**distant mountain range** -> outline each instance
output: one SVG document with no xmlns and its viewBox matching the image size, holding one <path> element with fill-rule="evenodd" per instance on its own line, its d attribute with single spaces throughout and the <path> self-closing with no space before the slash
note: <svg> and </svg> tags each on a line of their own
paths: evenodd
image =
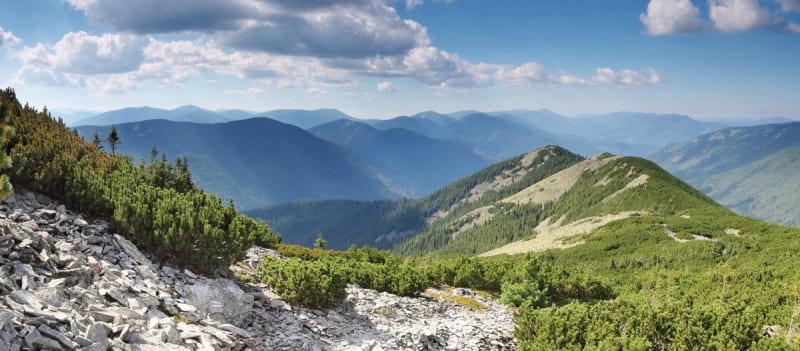
<svg viewBox="0 0 800 351">
<path fill-rule="evenodd" d="M 167 154 L 170 159 L 187 156 L 194 181 L 202 188 L 225 198 L 234 198 L 238 207 L 243 209 L 304 199 L 338 198 L 357 199 L 369 199 L 392 198 L 401 194 L 390 189 L 387 181 L 358 156 L 344 147 L 321 139 L 300 128 L 266 118 L 255 118 L 244 120 L 215 124 L 207 124 L 158 120 L 152 120 L 115 125 L 122 140 L 117 152 L 129 154 L 138 159 L 148 158 L 153 147 Z M 76 128 L 80 135 L 89 141 L 95 132 L 104 136 L 108 134 L 111 126 L 85 126 Z"/>
<path fill-rule="evenodd" d="M 669 145 L 652 156 L 656 162 L 726 206 L 740 213 L 775 222 L 800 227 L 800 213 L 798 209 L 800 198 L 797 187 L 800 182 L 800 122 L 789 123 L 758 126 L 728 128 L 700 136 L 684 143 Z"/>
<path fill-rule="evenodd" d="M 353 119 L 353 118 L 335 109 L 306 110 L 276 110 L 264 112 L 252 112 L 241 110 L 225 110 L 213 111 L 190 105 L 170 110 L 147 107 L 132 107 L 106 112 L 68 123 L 74 126 L 100 126 L 120 124 L 159 119 L 184 122 L 205 123 L 221 123 L 256 117 L 266 117 L 305 129 L 339 119 Z M 87 111 L 79 115 L 69 115 L 73 117 L 86 115 Z"/>
<path fill-rule="evenodd" d="M 95 130 L 104 136 L 111 125 L 117 125 L 124 139 L 120 150 L 139 158 L 147 156 L 153 146 L 173 157 L 188 156 L 196 182 L 204 189 L 235 200 L 242 209 L 249 209 L 299 200 L 339 199 L 348 200 L 387 199 L 427 195 L 494 162 L 511 158 L 545 145 L 559 145 L 585 156 L 608 152 L 625 155 L 648 156 L 670 144 L 684 142 L 725 127 L 723 123 L 698 121 L 684 115 L 626 112 L 576 117 L 567 117 L 548 110 L 517 110 L 490 112 L 465 111 L 449 114 L 431 111 L 384 120 L 359 120 L 337 110 L 277 110 L 260 113 L 238 110 L 211 111 L 194 106 L 186 106 L 172 110 L 141 107 L 107 112 L 81 121 L 77 130 L 88 139 Z M 742 212 L 785 223 L 790 216 L 761 202 L 748 203 L 748 194 L 729 184 L 741 173 L 725 174 L 683 165 L 681 169 L 664 161 L 671 148 L 656 154 L 662 165 L 730 207 Z M 308 170 L 304 177 L 294 178 L 286 174 L 297 167 Z M 741 156 L 718 158 L 722 165 Z M 751 163 L 773 155 L 768 153 L 751 159 Z M 793 155 L 787 152 L 779 158 L 785 160 Z M 266 118 L 250 120 L 254 116 L 270 116 Z M 250 147 L 253 139 L 262 143 Z M 696 159 L 709 150 L 700 150 Z M 87 127 L 94 124 L 106 127 Z"/>
<path fill-rule="evenodd" d="M 288 242 L 311 245 L 317 233 L 322 233 L 331 247 L 342 248 L 352 245 L 364 245 L 391 248 L 403 255 L 486 255 L 515 254 L 571 247 L 585 243 L 587 236 L 620 221 L 614 228 L 649 223 L 648 231 L 641 240 L 682 243 L 692 241 L 706 241 L 726 235 L 726 227 L 709 229 L 706 217 L 709 213 L 728 216 L 736 216 L 709 198 L 645 159 L 605 154 L 584 158 L 557 146 L 547 146 L 529 153 L 492 165 L 423 198 L 376 201 L 309 201 L 292 203 L 247 212 L 252 216 L 264 219 Z M 706 233 L 688 228 L 706 228 Z"/>
<path fill-rule="evenodd" d="M 396 128 L 381 130 L 362 122 L 351 120 L 341 119 L 311 128 L 307 131 L 321 138 L 347 147 L 361 156 L 395 183 L 408 196 L 419 196 L 428 194 L 467 174 L 474 172 L 488 165 L 491 161 L 475 152 L 470 144 L 431 138 L 406 129 Z"/>
<path fill-rule="evenodd" d="M 231 120 L 223 114 L 203 109 L 195 106 L 187 105 L 171 110 L 160 109 L 148 107 L 133 107 L 102 113 L 98 115 L 72 123 L 77 126 L 88 125 L 111 125 L 128 123 L 140 121 L 160 119 L 174 121 L 202 123 L 217 123 L 229 121 Z"/>
<path fill-rule="evenodd" d="M 787 117 L 776 117 L 762 120 L 734 119 L 723 121 L 699 121 L 685 115 L 626 112 L 569 117 L 547 110 L 514 110 L 489 112 L 465 111 L 443 114 L 433 111 L 422 112 L 412 116 L 401 116 L 384 120 L 361 120 L 334 109 L 305 110 L 287 109 L 258 112 L 238 110 L 225 110 L 213 111 L 190 105 L 171 110 L 144 107 L 128 108 L 107 112 L 71 123 L 76 126 L 91 125 L 110 125 L 157 119 L 203 123 L 221 123 L 255 117 L 266 117 L 305 129 L 311 128 L 342 119 L 366 123 L 380 130 L 405 129 L 430 138 L 467 143 L 483 157 L 497 161 L 517 155 L 533 148 L 549 144 L 558 144 L 584 155 L 591 155 L 603 152 L 628 155 L 647 156 L 672 143 L 684 142 L 697 136 L 730 126 L 739 126 L 790 121 Z M 70 115 L 73 119 L 80 114 Z"/>
</svg>

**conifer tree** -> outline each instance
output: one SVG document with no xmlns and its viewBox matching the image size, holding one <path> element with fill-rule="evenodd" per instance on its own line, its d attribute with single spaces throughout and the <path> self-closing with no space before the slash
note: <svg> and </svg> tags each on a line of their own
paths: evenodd
<svg viewBox="0 0 800 351">
<path fill-rule="evenodd" d="M 327 243 L 327 241 L 323 239 L 322 233 L 318 233 L 314 243 L 314 247 L 319 249 L 323 249 L 326 247 Z"/>
<path fill-rule="evenodd" d="M 102 141 L 99 137 L 99 136 L 96 131 L 93 136 L 92 143 L 98 151 L 103 149 Z"/>
<path fill-rule="evenodd" d="M 121 144 L 121 140 L 115 126 L 112 126 L 112 128 L 109 134 L 107 139 L 112 150 L 112 156 L 113 154 L 114 156 L 117 145 Z"/>
</svg>

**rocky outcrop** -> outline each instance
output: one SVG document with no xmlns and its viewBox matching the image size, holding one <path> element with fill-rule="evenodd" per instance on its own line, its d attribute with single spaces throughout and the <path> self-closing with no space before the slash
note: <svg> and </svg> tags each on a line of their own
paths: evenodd
<svg viewBox="0 0 800 351">
<path fill-rule="evenodd" d="M 64 349 L 69 350 L 463 350 L 506 350 L 514 348 L 511 313 L 494 301 L 480 300 L 487 309 L 475 311 L 454 303 L 430 298 L 405 298 L 349 286 L 347 300 L 337 309 L 323 311 L 295 308 L 286 304 L 264 285 L 238 281 L 228 272 L 213 280 L 169 265 L 154 264 L 127 239 L 112 232 L 108 222 L 84 218 L 45 196 L 22 191 L 0 205 L 0 350 Z M 245 261 L 231 268 L 239 273 L 252 274 L 263 255 L 278 255 L 271 250 L 252 248 Z"/>
</svg>

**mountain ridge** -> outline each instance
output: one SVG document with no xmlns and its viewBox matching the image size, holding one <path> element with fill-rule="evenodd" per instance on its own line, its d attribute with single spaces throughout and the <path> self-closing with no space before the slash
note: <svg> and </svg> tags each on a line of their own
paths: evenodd
<svg viewBox="0 0 800 351">
<path fill-rule="evenodd" d="M 740 213 L 779 223 L 796 226 L 800 225 L 800 214 L 795 213 L 796 204 L 800 199 L 793 190 L 791 185 L 800 182 L 800 153 L 797 149 L 800 145 L 800 122 L 793 122 L 750 127 L 733 127 L 723 129 L 700 136 L 686 143 L 668 145 L 651 157 L 661 165 L 729 207 Z"/>
<path fill-rule="evenodd" d="M 297 127 L 267 118 L 258 117 L 218 124 L 207 124 L 154 120 L 116 125 L 123 141 L 118 150 L 123 153 L 128 153 L 138 159 L 148 158 L 153 147 L 173 158 L 185 156 L 189 159 L 190 167 L 198 185 L 211 192 L 225 194 L 236 199 L 241 209 L 307 198 L 341 198 L 352 197 L 366 199 L 388 198 L 396 196 L 379 177 L 361 159 L 339 145 L 325 141 Z M 88 141 L 95 132 L 105 136 L 111 127 L 84 126 L 76 129 Z M 217 181 L 219 177 L 236 181 L 229 183 Z M 225 186 L 234 187 L 230 190 L 223 191 Z"/>
<path fill-rule="evenodd" d="M 406 129 L 396 128 L 381 130 L 359 121 L 340 119 L 335 121 L 316 126 L 307 131 L 321 138 L 347 147 L 356 152 L 373 165 L 383 174 L 390 178 L 409 196 L 422 196 L 439 189 L 454 180 L 488 165 L 490 161 L 474 152 L 468 145 L 451 141 L 431 138 Z"/>
</svg>

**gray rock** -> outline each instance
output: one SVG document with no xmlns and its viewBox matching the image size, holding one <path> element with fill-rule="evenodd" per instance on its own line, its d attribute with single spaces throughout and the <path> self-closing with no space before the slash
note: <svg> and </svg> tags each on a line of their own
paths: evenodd
<svg viewBox="0 0 800 351">
<path fill-rule="evenodd" d="M 0 346 L 10 343 L 14 339 L 18 336 L 18 334 L 14 327 L 14 324 L 12 320 L 12 314 L 8 312 L 0 312 Z"/>
<path fill-rule="evenodd" d="M 45 349 L 46 350 L 58 350 L 62 349 L 62 348 L 58 341 L 52 339 L 44 336 L 37 330 L 32 330 L 34 331 L 29 332 L 24 339 L 26 344 L 30 347 L 37 350 Z"/>
<path fill-rule="evenodd" d="M 84 351 L 107 351 L 108 347 L 107 345 L 100 343 L 94 343 L 83 347 L 79 350 Z"/>
<path fill-rule="evenodd" d="M 49 337 L 58 341 L 60 344 L 69 349 L 78 349 L 79 345 L 65 336 L 65 335 L 58 331 L 51 328 L 46 325 L 40 325 L 38 330 L 41 334 Z"/>
<path fill-rule="evenodd" d="M 253 296 L 244 292 L 235 282 L 227 279 L 216 279 L 197 283 L 186 287 L 184 298 L 187 303 L 198 307 L 198 312 L 202 315 L 206 315 L 210 314 L 209 307 L 213 304 L 222 306 L 222 311 L 221 315 L 212 315 L 208 317 L 218 318 L 226 322 L 237 325 L 241 324 L 246 317 L 251 312 L 254 300 Z"/>
<path fill-rule="evenodd" d="M 93 341 L 88 339 L 83 336 L 79 335 L 78 335 L 73 338 L 73 341 L 77 343 L 80 347 L 86 347 L 91 345 L 95 343 Z"/>
<path fill-rule="evenodd" d="M 24 305 L 29 305 L 35 308 L 42 309 L 42 304 L 36 296 L 32 292 L 25 290 L 15 290 L 8 295 L 9 298 L 15 302 Z"/>
<path fill-rule="evenodd" d="M 128 240 L 117 234 L 113 234 L 114 241 L 121 251 L 128 255 L 132 260 L 141 265 L 152 267 L 151 262 L 137 249 L 135 245 Z"/>
<path fill-rule="evenodd" d="M 107 346 L 109 342 L 108 337 L 108 333 L 105 326 L 99 323 L 93 323 L 88 327 L 84 336 L 88 339 L 94 342 L 102 345 Z"/>
<path fill-rule="evenodd" d="M 195 306 L 183 303 L 177 303 L 176 305 L 180 311 L 185 312 L 195 312 L 198 310 Z"/>
<path fill-rule="evenodd" d="M 181 341 L 181 334 L 176 327 L 172 325 L 168 325 L 165 330 L 166 336 L 166 340 L 164 340 L 168 343 L 175 344 L 179 344 Z"/>
<path fill-rule="evenodd" d="M 58 217 L 58 213 L 54 210 L 45 209 L 41 209 L 36 211 L 33 213 L 34 218 L 37 218 L 42 220 L 51 222 L 56 220 Z"/>
<path fill-rule="evenodd" d="M 36 231 L 39 229 L 39 225 L 34 221 L 32 220 L 28 220 L 19 224 L 20 226 L 21 227 L 30 231 Z"/>
<path fill-rule="evenodd" d="M 34 193 L 33 198 L 34 199 L 30 199 L 36 201 L 40 204 L 45 206 L 50 204 L 53 200 L 51 198 L 43 194 L 38 193 Z"/>
</svg>

